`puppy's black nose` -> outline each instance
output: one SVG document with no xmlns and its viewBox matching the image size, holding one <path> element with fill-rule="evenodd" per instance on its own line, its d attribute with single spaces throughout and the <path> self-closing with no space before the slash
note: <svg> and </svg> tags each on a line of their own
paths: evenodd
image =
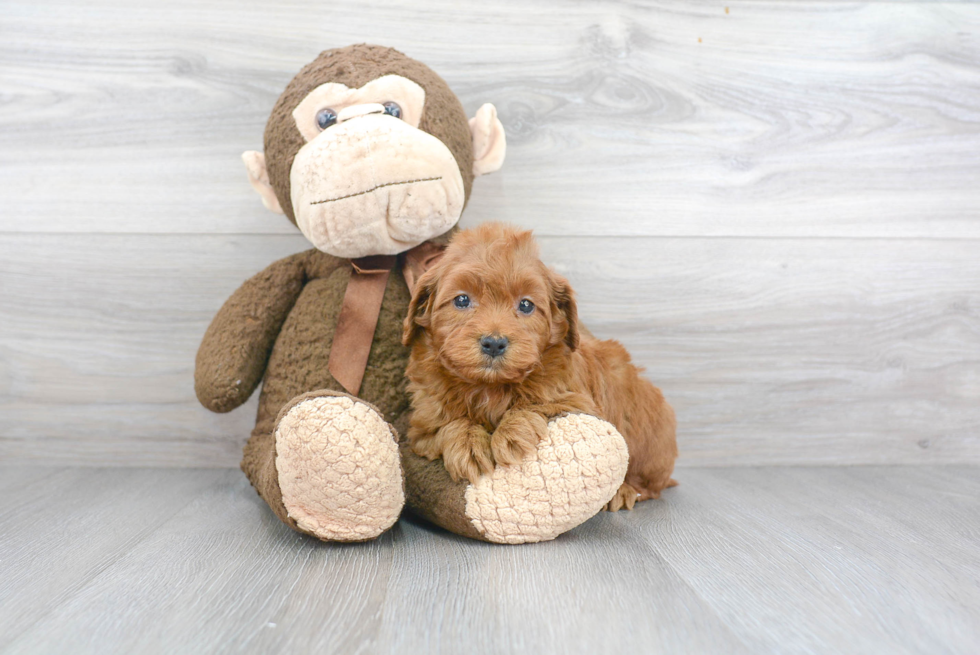
<svg viewBox="0 0 980 655">
<path fill-rule="evenodd" d="M 503 355 L 508 345 L 508 339 L 505 337 L 498 337 L 487 335 L 481 338 L 480 343 L 482 352 L 491 357 L 495 358 Z"/>
</svg>

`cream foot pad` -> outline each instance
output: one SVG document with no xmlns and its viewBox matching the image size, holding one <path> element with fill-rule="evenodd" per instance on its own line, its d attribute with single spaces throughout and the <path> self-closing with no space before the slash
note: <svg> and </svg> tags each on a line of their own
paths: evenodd
<svg viewBox="0 0 980 655">
<path fill-rule="evenodd" d="M 303 529 L 322 539 L 338 541 L 360 541 L 376 537 L 394 524 L 404 505 L 402 474 L 396 441 L 390 427 L 376 411 L 367 405 L 345 396 L 322 396 L 303 400 L 288 410 L 281 418 L 276 429 L 276 465 L 283 502 L 289 515 Z"/>
<path fill-rule="evenodd" d="M 598 513 L 617 491 L 624 480 L 628 464 L 628 453 L 624 439 L 611 424 L 589 415 L 571 415 L 551 420 L 548 437 L 540 443 L 537 452 L 527 457 L 520 466 L 498 467 L 493 474 L 482 478 L 474 485 L 469 485 L 465 491 L 466 514 L 478 531 L 494 542 L 515 544 L 550 540 L 580 524 Z"/>
</svg>

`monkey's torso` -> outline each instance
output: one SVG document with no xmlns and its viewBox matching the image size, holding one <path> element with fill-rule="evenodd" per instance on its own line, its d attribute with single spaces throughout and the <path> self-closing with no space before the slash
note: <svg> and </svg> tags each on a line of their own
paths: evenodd
<svg viewBox="0 0 980 655">
<path fill-rule="evenodd" d="M 346 392 L 328 371 L 327 365 L 344 296 L 352 269 L 349 262 L 314 250 L 305 251 L 307 279 L 275 342 L 267 365 L 259 402 L 256 432 L 271 432 L 280 409 L 294 397 L 307 392 L 322 389 Z M 410 350 L 401 344 L 401 325 L 411 297 L 398 265 L 389 276 L 365 373 L 358 397 L 374 405 L 390 423 L 397 423 L 410 407 L 404 374 Z"/>
<path fill-rule="evenodd" d="M 280 499 L 281 493 L 275 468 L 275 426 L 280 410 L 291 400 L 305 393 L 324 389 L 346 393 L 341 384 L 329 373 L 327 365 L 344 297 L 352 269 L 349 260 L 340 259 L 313 249 L 276 262 L 265 270 L 273 276 L 278 267 L 301 267 L 303 277 L 302 288 L 275 338 L 264 374 L 255 428 L 244 450 L 241 467 L 253 485 L 281 519 L 295 527 L 295 522 L 288 517 Z M 402 274 L 400 260 L 388 277 L 378 322 L 358 397 L 374 406 L 401 436 L 406 430 L 410 404 L 405 374 L 410 350 L 401 344 L 402 322 L 410 301 L 410 295 Z"/>
</svg>

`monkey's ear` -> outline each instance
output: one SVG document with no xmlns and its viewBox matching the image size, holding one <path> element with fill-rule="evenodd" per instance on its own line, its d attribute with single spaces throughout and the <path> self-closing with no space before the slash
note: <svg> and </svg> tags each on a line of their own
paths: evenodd
<svg viewBox="0 0 980 655">
<path fill-rule="evenodd" d="M 249 181 L 254 190 L 259 194 L 265 207 L 276 213 L 283 214 L 284 212 L 271 185 L 266 166 L 264 154 L 256 151 L 245 151 L 242 156 L 247 170 Z"/>
<path fill-rule="evenodd" d="M 504 129 L 498 117 L 494 105 L 487 103 L 480 107 L 475 116 L 468 121 L 472 135 L 474 156 L 473 171 L 474 176 L 478 176 L 499 170 L 505 158 L 506 144 Z"/>
<path fill-rule="evenodd" d="M 417 281 L 403 325 L 402 343 L 406 346 L 410 345 L 421 331 L 430 326 L 431 303 L 435 290 L 437 278 L 435 272 L 437 267 L 433 267 L 424 273 Z"/>
</svg>

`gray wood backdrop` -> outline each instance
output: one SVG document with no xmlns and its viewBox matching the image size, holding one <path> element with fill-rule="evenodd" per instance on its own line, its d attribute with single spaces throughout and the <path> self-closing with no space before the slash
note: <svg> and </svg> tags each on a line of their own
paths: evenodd
<svg viewBox="0 0 980 655">
<path fill-rule="evenodd" d="M 682 465 L 980 462 L 980 5 L 921 2 L 560 2 L 556 0 L 365 2 L 356 3 L 195 0 L 148 3 L 6 0 L 0 6 L 0 459 L 63 464 L 235 466 L 254 417 L 254 400 L 231 415 L 212 415 L 196 404 L 192 387 L 193 358 L 200 338 L 219 305 L 248 275 L 307 245 L 286 220 L 264 210 L 246 182 L 240 152 L 259 148 L 267 112 L 290 77 L 322 49 L 363 41 L 391 45 L 429 64 L 447 79 L 471 114 L 485 101 L 495 102 L 509 136 L 508 158 L 501 173 L 478 180 L 463 225 L 499 218 L 536 229 L 547 260 L 570 277 L 580 294 L 582 315 L 595 333 L 623 340 L 679 411 Z"/>
</svg>

